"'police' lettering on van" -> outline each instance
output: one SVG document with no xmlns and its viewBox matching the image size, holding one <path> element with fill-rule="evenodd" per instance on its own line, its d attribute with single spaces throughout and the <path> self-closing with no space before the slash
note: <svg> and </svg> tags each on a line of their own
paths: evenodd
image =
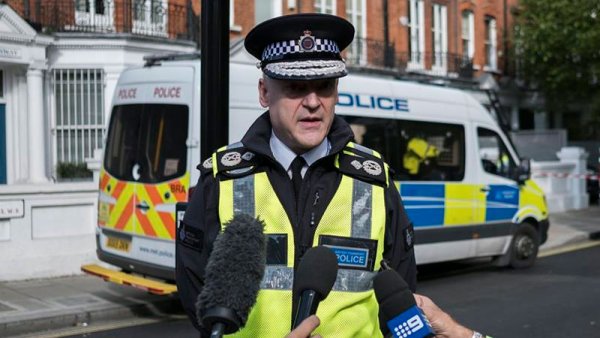
<svg viewBox="0 0 600 338">
<path fill-rule="evenodd" d="M 131 99 L 135 99 L 136 97 L 137 92 L 137 88 L 122 88 L 118 90 L 118 98 L 122 100 Z"/>
<path fill-rule="evenodd" d="M 408 100 L 400 98 L 394 98 L 382 96 L 378 96 L 359 94 L 340 92 L 338 95 L 339 97 L 337 105 L 344 107 L 350 107 L 363 108 L 387 110 L 394 110 L 402 112 L 409 112 L 408 104 Z"/>
<path fill-rule="evenodd" d="M 156 98 L 180 98 L 181 96 L 181 87 L 155 87 L 154 89 L 153 96 Z"/>
</svg>

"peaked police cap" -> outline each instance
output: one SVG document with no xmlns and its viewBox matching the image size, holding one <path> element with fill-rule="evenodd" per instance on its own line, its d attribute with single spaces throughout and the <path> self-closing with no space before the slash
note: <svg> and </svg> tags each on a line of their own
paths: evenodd
<svg viewBox="0 0 600 338">
<path fill-rule="evenodd" d="M 326 14 L 304 13 L 277 17 L 261 23 L 252 29 L 245 38 L 245 47 L 248 52 L 260 60 L 259 66 L 266 75 L 274 79 L 305 80 L 336 78 L 347 75 L 345 63 L 340 53 L 350 44 L 353 39 L 355 31 L 351 23 L 340 17 Z"/>
</svg>

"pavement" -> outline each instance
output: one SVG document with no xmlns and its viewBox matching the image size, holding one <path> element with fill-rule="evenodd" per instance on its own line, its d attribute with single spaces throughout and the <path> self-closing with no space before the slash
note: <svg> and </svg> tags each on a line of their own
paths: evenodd
<svg viewBox="0 0 600 338">
<path fill-rule="evenodd" d="M 122 326 L 185 318 L 176 295 L 162 296 L 153 295 L 129 286 L 124 286 L 106 282 L 99 278 L 85 275 L 77 275 L 58 278 L 20 281 L 0 282 L 0 337 L 58 337 L 71 335 L 93 327 L 100 327 L 105 323 L 122 323 Z M 596 205 L 585 209 L 551 214 L 548 241 L 540 248 L 540 255 L 563 248 L 569 245 L 600 239 L 600 207 Z"/>
</svg>

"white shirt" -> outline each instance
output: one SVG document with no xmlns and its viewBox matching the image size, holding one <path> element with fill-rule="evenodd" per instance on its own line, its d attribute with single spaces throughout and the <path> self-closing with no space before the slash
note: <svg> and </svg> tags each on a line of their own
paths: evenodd
<svg viewBox="0 0 600 338">
<path fill-rule="evenodd" d="M 275 159 L 286 169 L 291 180 L 292 175 L 290 166 L 292 162 L 297 155 L 275 135 L 272 130 L 270 140 L 270 148 Z M 301 172 L 303 178 L 309 166 L 321 158 L 327 156 L 331 147 L 329 140 L 326 137 L 318 146 L 301 155 L 307 163 L 302 169 Z"/>
</svg>

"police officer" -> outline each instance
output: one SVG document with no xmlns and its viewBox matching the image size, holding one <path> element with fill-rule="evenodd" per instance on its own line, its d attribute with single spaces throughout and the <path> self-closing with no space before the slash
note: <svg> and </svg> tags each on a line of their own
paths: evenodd
<svg viewBox="0 0 600 338">
<path fill-rule="evenodd" d="M 177 239 L 177 285 L 184 307 L 196 326 L 194 303 L 202 287 L 204 269 L 212 248 L 212 243 L 222 226 L 237 213 L 246 213 L 264 219 L 267 239 L 267 265 L 257 302 L 252 309 L 245 327 L 237 334 L 248 337 L 284 337 L 290 330 L 295 305 L 292 300 L 293 271 L 308 248 L 319 245 L 326 245 L 336 252 L 340 269 L 333 289 L 326 300 L 319 305 L 318 314 L 321 323 L 315 332 L 325 337 L 377 337 L 382 335 L 378 323 L 378 308 L 372 287 L 372 277 L 386 264 L 400 273 L 414 291 L 416 282 L 416 272 L 413 248 L 413 233 L 387 165 L 377 152 L 354 143 L 352 130 L 344 120 L 333 113 L 337 99 L 338 78 L 348 74 L 340 52 L 353 40 L 354 28 L 348 21 L 335 16 L 319 14 L 297 14 L 276 18 L 263 22 L 250 31 L 245 40 L 245 48 L 259 60 L 263 75 L 258 84 L 259 103 L 268 110 L 254 122 L 240 142 L 221 148 L 199 166 L 201 176 L 186 212 L 183 226 Z"/>
</svg>

